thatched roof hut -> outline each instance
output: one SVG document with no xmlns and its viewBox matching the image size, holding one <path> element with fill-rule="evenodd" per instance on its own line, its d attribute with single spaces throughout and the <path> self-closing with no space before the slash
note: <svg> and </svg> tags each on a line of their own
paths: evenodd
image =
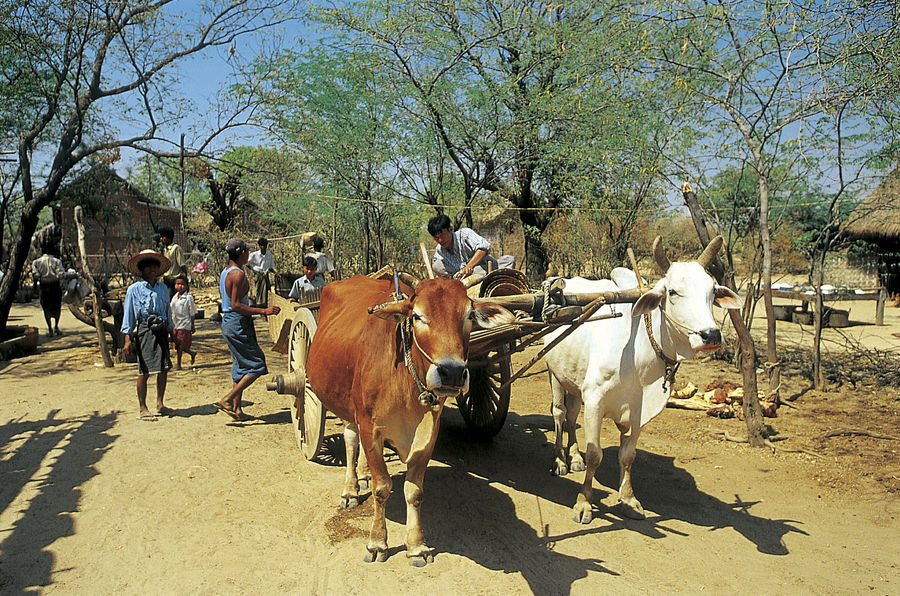
<svg viewBox="0 0 900 596">
<path fill-rule="evenodd" d="M 896 168 L 887 176 L 877 188 L 856 207 L 849 217 L 845 231 L 849 238 L 867 241 L 872 244 L 876 257 L 879 281 L 891 295 L 900 293 L 900 168 Z"/>
<path fill-rule="evenodd" d="M 900 168 L 897 168 L 887 176 L 877 188 L 855 208 L 848 219 L 846 230 L 849 237 L 874 242 L 887 241 L 900 239 Z"/>
</svg>

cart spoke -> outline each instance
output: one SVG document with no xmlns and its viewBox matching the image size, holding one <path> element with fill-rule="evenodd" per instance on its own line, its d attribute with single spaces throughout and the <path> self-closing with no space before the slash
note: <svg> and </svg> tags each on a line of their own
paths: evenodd
<svg viewBox="0 0 900 596">
<path fill-rule="evenodd" d="M 302 394 L 296 396 L 290 409 L 298 445 L 306 458 L 311 460 L 316 454 L 323 437 L 325 412 L 321 404 L 307 383 L 305 371 L 309 346 L 316 328 L 315 318 L 308 309 L 299 309 L 295 315 L 288 347 L 288 362 L 289 370 L 297 375 Z"/>
</svg>

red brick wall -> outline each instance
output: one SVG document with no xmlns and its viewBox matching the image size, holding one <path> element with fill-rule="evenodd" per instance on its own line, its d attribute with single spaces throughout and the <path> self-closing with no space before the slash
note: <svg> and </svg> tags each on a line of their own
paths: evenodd
<svg viewBox="0 0 900 596">
<path fill-rule="evenodd" d="M 153 242 L 156 228 L 169 225 L 175 232 L 174 242 L 180 245 L 186 254 L 192 250 L 180 225 L 180 211 L 176 208 L 140 202 L 129 191 L 122 191 L 105 201 L 109 210 L 105 215 L 92 217 L 89 213 L 85 217 L 85 242 L 90 266 L 97 272 L 104 271 L 108 274 L 120 272 L 131 255 L 145 248 L 158 248 Z M 62 248 L 64 253 L 78 255 L 77 232 L 74 220 L 74 206 L 64 204 L 62 210 Z"/>
</svg>

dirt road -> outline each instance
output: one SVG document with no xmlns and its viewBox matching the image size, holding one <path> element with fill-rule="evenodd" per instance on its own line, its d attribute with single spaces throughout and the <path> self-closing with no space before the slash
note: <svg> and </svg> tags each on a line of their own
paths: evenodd
<svg viewBox="0 0 900 596">
<path fill-rule="evenodd" d="M 491 443 L 473 442 L 454 406 L 446 410 L 435 456 L 426 476 L 423 527 L 438 556 L 424 570 L 408 566 L 403 550 L 402 463 L 390 459 L 395 489 L 387 507 L 390 555 L 385 563 L 363 563 L 364 539 L 370 523 L 371 500 L 352 513 L 337 508 L 344 474 L 335 459 L 342 451 L 336 420 L 329 419 L 326 455 L 316 462 L 305 462 L 296 448 L 285 397 L 266 392 L 262 381 L 245 393 L 246 411 L 257 419 L 236 424 L 209 405 L 230 386 L 228 355 L 215 324 L 203 319 L 198 325 L 196 369 L 170 374 L 167 403 L 176 413 L 153 424 L 136 420 L 135 366 L 97 367 L 93 331 L 64 315 L 64 336 L 44 341 L 39 354 L 0 364 L 0 593 L 269 593 L 356 594 L 663 593 L 900 593 L 899 442 L 863 436 L 820 437 L 829 429 L 863 426 L 886 435 L 899 434 L 897 392 L 805 392 L 801 381 L 788 390 L 797 409 L 782 408 L 772 424 L 789 438 L 777 454 L 723 441 L 716 431 L 742 432 L 742 422 L 668 409 L 643 432 L 635 465 L 634 487 L 649 516 L 644 522 L 625 519 L 616 512 L 616 435 L 607 427 L 605 458 L 595 480 L 596 519 L 589 525 L 576 524 L 570 517 L 581 473 L 558 479 L 549 474 L 552 438 L 546 374 L 539 371 L 515 383 L 507 426 Z M 723 363 L 683 366 L 680 378 L 700 384 L 719 375 L 735 377 Z M 39 320 L 37 304 L 13 308 L 19 322 Z M 269 352 L 270 371 L 285 370 L 283 357 Z"/>
</svg>

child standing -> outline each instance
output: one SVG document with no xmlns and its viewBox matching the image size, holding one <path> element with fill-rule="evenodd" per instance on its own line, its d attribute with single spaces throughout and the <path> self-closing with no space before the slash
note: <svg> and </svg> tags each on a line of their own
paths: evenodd
<svg viewBox="0 0 900 596">
<path fill-rule="evenodd" d="M 180 275 L 174 279 L 175 293 L 171 299 L 170 306 L 174 322 L 174 326 L 176 354 L 176 361 L 175 370 L 181 370 L 182 355 L 186 351 L 190 356 L 191 365 L 194 364 L 196 352 L 191 350 L 192 342 L 192 336 L 195 331 L 194 318 L 197 312 L 193 296 L 188 293 L 188 282 L 186 276 Z"/>
</svg>

